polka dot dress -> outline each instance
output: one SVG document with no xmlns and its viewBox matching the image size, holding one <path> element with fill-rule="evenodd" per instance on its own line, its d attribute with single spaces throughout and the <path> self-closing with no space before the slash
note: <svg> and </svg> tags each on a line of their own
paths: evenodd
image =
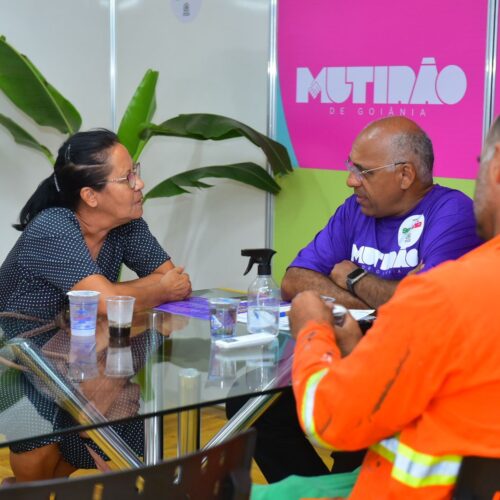
<svg viewBox="0 0 500 500">
<path fill-rule="evenodd" d="M 103 275 L 112 282 L 117 282 L 121 265 L 124 264 L 141 277 L 148 275 L 170 258 L 151 233 L 145 221 L 141 218 L 110 231 L 101 249 L 97 261 L 93 260 L 83 238 L 77 218 L 71 210 L 63 208 L 50 208 L 42 212 L 30 222 L 0 268 L 0 311 L 9 311 L 21 313 L 45 319 L 53 319 L 65 306 L 67 302 L 66 293 L 77 283 L 86 277 L 95 274 Z"/>
<path fill-rule="evenodd" d="M 0 386 L 0 395 L 3 400 L 3 407 L 9 401 L 9 409 L 0 419 L 2 423 L 2 431 L 7 433 L 8 439 L 25 438 L 30 432 L 34 433 L 47 434 L 74 427 L 75 423 L 71 416 L 54 403 L 50 397 L 37 390 L 24 375 L 19 372 L 9 372 L 10 379 L 9 386 L 3 382 Z M 76 468 L 96 468 L 95 463 L 87 448 L 88 446 L 106 460 L 109 458 L 88 438 L 83 438 L 77 433 L 68 434 L 11 444 L 9 449 L 16 453 L 30 451 L 36 448 L 57 442 L 63 459 Z M 110 427 L 130 446 L 137 456 L 143 456 L 144 430 L 144 421 L 139 419 Z M 119 398 L 107 414 L 117 414 L 127 415 L 126 410 L 130 410 L 130 407 L 122 409 L 119 407 L 127 404 L 126 396 L 133 391 L 137 397 L 139 390 L 137 385 L 128 381 L 129 387 L 123 388 Z"/>
<path fill-rule="evenodd" d="M 151 233 L 145 221 L 141 218 L 114 229 L 109 232 L 96 261 L 93 260 L 85 243 L 77 218 L 71 210 L 63 208 L 50 208 L 40 213 L 25 229 L 0 269 L 0 311 L 14 312 L 52 321 L 67 305 L 66 293 L 78 282 L 90 275 L 99 274 L 113 282 L 117 282 L 121 265 L 125 264 L 140 277 L 147 276 L 170 258 Z M 14 371 L 8 380 L 4 377 L 0 386 L 1 411 L 0 416 L 0 432 L 6 434 L 7 440 L 14 440 L 30 433 L 48 433 L 70 427 L 75 424 L 71 416 L 51 401 L 50 397 L 35 388 L 24 374 Z M 81 438 L 77 433 L 10 445 L 13 452 L 24 452 L 51 443 L 57 442 L 64 459 L 76 468 L 94 468 L 95 464 L 85 445 L 89 446 L 105 457 L 90 440 Z M 111 426 L 140 456 L 143 452 L 143 420 Z M 4 340 L 13 338 L 26 329 L 25 325 L 21 328 L 18 322 L 2 318 L 0 322 Z M 36 339 L 39 345 L 50 339 L 54 332 L 49 332 Z"/>
</svg>

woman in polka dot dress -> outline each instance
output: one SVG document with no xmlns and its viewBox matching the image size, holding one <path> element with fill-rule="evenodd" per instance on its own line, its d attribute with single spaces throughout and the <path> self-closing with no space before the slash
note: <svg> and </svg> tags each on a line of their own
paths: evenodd
<svg viewBox="0 0 500 500">
<path fill-rule="evenodd" d="M 54 319 L 67 305 L 67 292 L 71 290 L 95 290 L 101 292 L 98 313 L 106 315 L 105 297 L 113 295 L 133 295 L 136 299 L 136 309 L 145 309 L 167 301 L 182 300 L 191 293 L 190 279 L 181 267 L 176 267 L 151 233 L 142 216 L 142 191 L 144 184 L 140 176 L 140 164 L 134 164 L 126 148 L 120 144 L 116 135 L 108 130 L 98 129 L 75 134 L 66 141 L 59 150 L 53 173 L 41 183 L 21 211 L 19 224 L 14 227 L 23 232 L 0 269 L 0 311 L 13 312 L 48 320 Z M 24 481 L 66 476 L 77 468 L 92 468 L 96 466 L 79 435 L 57 437 L 11 446 L 11 465 L 17 481 Z M 54 431 L 68 426 L 69 415 L 41 396 L 32 400 L 37 412 L 52 424 Z M 141 432 L 132 424 L 122 424 L 122 432 L 136 438 L 130 445 L 140 450 Z M 118 283 L 119 273 L 123 263 L 138 275 L 138 279 Z M 18 333 L 6 322 L 2 322 L 5 337 L 12 338 Z"/>
</svg>

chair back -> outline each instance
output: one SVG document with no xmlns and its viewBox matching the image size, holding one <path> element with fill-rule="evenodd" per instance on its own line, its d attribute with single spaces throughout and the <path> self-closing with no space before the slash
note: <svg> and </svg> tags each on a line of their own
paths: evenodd
<svg viewBox="0 0 500 500">
<path fill-rule="evenodd" d="M 463 459 L 453 496 L 453 500 L 500 500 L 500 458 L 494 458 L 474 457 L 470 456 Z"/>
<path fill-rule="evenodd" d="M 20 484 L 2 488 L 0 495 L 2 500 L 157 500 L 165 499 L 174 500 L 180 499 L 207 500 L 217 499 L 224 500 L 243 500 L 249 498 L 251 486 L 250 471 L 255 442 L 255 430 L 251 429 L 215 447 L 176 459 L 151 466 L 72 479 L 60 479 Z"/>
</svg>

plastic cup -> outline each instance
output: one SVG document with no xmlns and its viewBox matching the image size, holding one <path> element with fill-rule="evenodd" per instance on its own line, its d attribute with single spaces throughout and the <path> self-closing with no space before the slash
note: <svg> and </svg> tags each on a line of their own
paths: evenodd
<svg viewBox="0 0 500 500">
<path fill-rule="evenodd" d="M 97 314 L 98 302 L 100 293 L 96 291 L 71 291 L 67 293 L 69 298 L 70 308 L 70 312 L 71 334 L 75 336 L 95 336 Z"/>
<path fill-rule="evenodd" d="M 134 375 L 133 362 L 131 347 L 109 347 L 107 351 L 105 375 L 111 377 L 128 377 Z"/>
<path fill-rule="evenodd" d="M 206 386 L 224 388 L 229 387 L 233 384 L 236 377 L 236 361 L 229 356 L 226 356 L 222 353 L 220 348 L 214 343 L 212 343 L 211 348 L 209 365 Z"/>
<path fill-rule="evenodd" d="M 113 296 L 106 299 L 108 324 L 110 337 L 109 342 L 109 347 L 112 348 L 126 347 L 130 345 L 130 336 L 135 298 L 130 296 Z"/>
<path fill-rule="evenodd" d="M 81 382 L 85 380 L 92 379 L 98 376 L 97 358 L 96 351 L 96 345 L 95 338 L 88 336 L 71 336 L 70 343 L 69 364 L 68 375 L 71 381 L 76 382 Z"/>
<path fill-rule="evenodd" d="M 209 298 L 209 305 L 210 327 L 211 339 L 218 339 L 230 337 L 234 335 L 234 331 L 237 320 L 237 312 L 240 299 L 232 298 Z"/>
<path fill-rule="evenodd" d="M 246 383 L 248 388 L 253 391 L 261 389 L 275 378 L 277 373 L 278 357 L 279 341 L 276 339 L 271 342 L 262 346 L 257 349 L 254 346 L 253 355 L 249 354 L 245 360 L 246 368 Z"/>
</svg>

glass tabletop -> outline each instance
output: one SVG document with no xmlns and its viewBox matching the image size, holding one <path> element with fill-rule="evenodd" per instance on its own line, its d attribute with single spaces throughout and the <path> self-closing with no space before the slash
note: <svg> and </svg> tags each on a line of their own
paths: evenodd
<svg viewBox="0 0 500 500">
<path fill-rule="evenodd" d="M 294 341 L 287 332 L 281 332 L 275 340 L 266 344 L 222 350 L 211 341 L 208 320 L 152 310 L 134 314 L 130 343 L 110 346 L 107 320 L 98 319 L 96 342 L 78 340 L 71 336 L 67 327 L 60 328 L 22 317 L 0 318 L 3 335 L 0 353 L 0 447 L 23 440 L 43 438 L 71 431 L 80 431 L 138 418 L 154 416 L 221 403 L 238 396 L 255 396 L 278 391 L 290 385 L 290 370 Z M 196 292 L 196 297 L 235 296 L 230 292 L 213 289 Z M 121 357 L 122 373 L 111 373 L 109 361 Z M 246 325 L 237 323 L 236 335 L 246 335 Z M 26 335 L 36 329 L 35 335 Z"/>
</svg>

